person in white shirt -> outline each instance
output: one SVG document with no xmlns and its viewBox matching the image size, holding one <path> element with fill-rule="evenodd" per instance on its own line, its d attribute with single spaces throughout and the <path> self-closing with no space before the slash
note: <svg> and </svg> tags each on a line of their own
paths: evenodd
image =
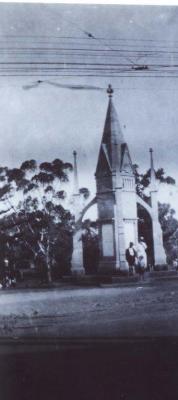
<svg viewBox="0 0 178 400">
<path fill-rule="evenodd" d="M 147 246 L 145 242 L 143 237 L 140 237 L 139 244 L 138 242 L 137 248 L 137 252 L 138 264 L 140 276 L 142 276 L 144 280 L 144 274 L 144 273 L 147 267 L 147 254 L 146 252 Z"/>
</svg>

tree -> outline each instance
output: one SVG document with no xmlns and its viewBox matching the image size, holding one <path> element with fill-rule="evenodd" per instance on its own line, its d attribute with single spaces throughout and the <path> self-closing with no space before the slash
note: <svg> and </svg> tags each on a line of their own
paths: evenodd
<svg viewBox="0 0 178 400">
<path fill-rule="evenodd" d="M 16 262 L 23 262 L 24 257 L 36 263 L 41 269 L 46 270 L 49 283 L 52 278 L 51 270 L 52 266 L 55 262 L 54 255 L 60 253 L 56 250 L 60 241 L 60 248 L 64 247 L 60 254 L 65 253 L 65 248 L 66 238 L 62 240 L 65 236 L 65 232 L 70 237 L 72 230 L 73 217 L 71 213 L 68 209 L 67 197 L 66 193 L 68 180 L 69 180 L 68 174 L 72 169 L 72 165 L 57 159 L 50 163 L 44 162 L 38 166 L 35 160 L 25 161 L 20 168 L 9 169 L 5 168 L 0 168 L 0 180 L 1 184 L 0 191 L 0 199 L 2 212 L 2 216 L 0 220 L 0 237 L 1 243 L 4 243 L 4 254 L 10 255 L 10 248 Z"/>
<path fill-rule="evenodd" d="M 52 280 L 52 275 L 55 270 L 55 276 L 59 276 L 66 271 L 69 272 L 72 253 L 72 238 L 74 223 L 72 196 L 70 194 L 69 182 L 70 174 L 73 168 L 70 163 L 66 163 L 59 159 L 56 159 L 52 162 L 43 162 L 38 166 L 36 160 L 28 160 L 22 163 L 21 167 L 11 169 L 0 167 L 0 201 L 1 205 L 0 220 L 0 239 L 3 257 L 7 257 L 12 263 L 20 266 L 32 262 L 37 265 L 42 275 L 46 274 L 49 282 Z M 89 196 L 89 190 L 81 187 L 80 192 L 80 207 L 82 208 Z"/>
<path fill-rule="evenodd" d="M 168 262 L 172 262 L 175 258 L 178 258 L 178 221 L 175 217 L 175 210 L 171 208 L 172 207 L 168 204 L 163 203 L 163 204 L 159 203 L 158 205 L 159 209 L 159 220 L 162 228 L 163 234 L 163 241 L 164 245 L 168 258 Z"/>
<path fill-rule="evenodd" d="M 149 186 L 150 182 L 150 177 L 151 169 L 149 169 L 144 173 L 140 173 L 139 170 L 139 166 L 136 164 L 133 165 L 135 175 L 136 183 L 136 189 L 138 194 L 142 197 L 148 197 L 145 193 L 145 189 Z M 159 182 L 168 184 L 175 185 L 175 179 L 169 176 L 165 176 L 165 172 L 163 168 L 159 168 L 159 169 L 155 171 L 156 178 L 157 178 Z"/>
<path fill-rule="evenodd" d="M 163 241 L 169 262 L 178 257 L 178 221 L 175 217 L 175 211 L 171 208 L 170 204 L 158 203 L 158 207 L 159 219 L 163 233 Z M 148 202 L 149 202 L 150 198 L 145 190 L 149 186 L 150 182 L 150 169 L 143 173 L 139 173 L 139 169 L 138 165 L 134 165 L 135 174 L 136 180 L 136 188 L 138 195 Z M 159 168 L 155 173 L 156 177 L 159 182 L 168 184 L 175 185 L 175 181 L 174 178 L 165 175 L 165 172 L 163 168 Z"/>
</svg>

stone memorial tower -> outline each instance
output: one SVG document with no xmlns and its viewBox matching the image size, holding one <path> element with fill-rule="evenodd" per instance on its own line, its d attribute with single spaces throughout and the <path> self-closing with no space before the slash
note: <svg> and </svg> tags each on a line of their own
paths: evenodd
<svg viewBox="0 0 178 400">
<path fill-rule="evenodd" d="M 130 241 L 137 245 L 138 236 L 137 227 L 137 207 L 135 183 L 135 179 L 129 150 L 121 129 L 116 111 L 114 107 L 112 98 L 113 90 L 109 84 L 107 92 L 109 96 L 109 100 L 103 135 L 101 143 L 96 171 L 97 201 L 99 225 L 99 236 L 100 254 L 99 271 L 104 272 L 114 272 L 118 270 L 127 270 L 128 268 L 125 257 L 125 251 Z"/>
<path fill-rule="evenodd" d="M 158 202 L 157 195 L 158 189 L 153 162 L 153 152 L 150 148 L 151 169 L 150 190 L 150 197 L 151 205 L 136 193 L 135 175 L 128 146 L 125 140 L 121 129 L 116 111 L 112 100 L 113 92 L 111 85 L 109 85 L 107 91 L 109 98 L 108 106 L 104 128 L 95 175 L 96 179 L 96 196 L 85 206 L 83 210 L 80 210 L 80 196 L 78 184 L 77 161 L 77 156 L 76 152 L 73 153 L 74 159 L 74 186 L 73 197 L 75 221 L 75 227 L 73 239 L 72 272 L 75 275 L 83 275 L 85 272 L 83 265 L 83 253 L 81 237 L 82 218 L 86 212 L 93 204 L 97 203 L 99 228 L 99 242 L 100 254 L 98 271 L 101 273 L 114 273 L 118 271 L 128 271 L 128 266 L 125 256 L 125 251 L 131 241 L 137 247 L 138 237 L 138 222 L 137 205 L 139 204 L 146 212 L 151 220 L 151 227 L 150 234 L 153 240 L 154 265 L 161 265 L 166 264 L 166 256 L 163 244 L 162 232 L 158 216 Z"/>
</svg>

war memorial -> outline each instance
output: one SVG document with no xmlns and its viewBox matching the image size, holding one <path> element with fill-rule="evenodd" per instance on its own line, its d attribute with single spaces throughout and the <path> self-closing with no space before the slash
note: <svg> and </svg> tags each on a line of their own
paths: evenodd
<svg viewBox="0 0 178 400">
<path fill-rule="evenodd" d="M 128 145 L 125 139 L 119 123 L 119 119 L 113 103 L 113 97 L 114 91 L 110 84 L 107 90 L 109 100 L 104 127 L 95 174 L 96 182 L 96 195 L 82 211 L 79 210 L 78 202 L 79 196 L 76 154 L 74 151 L 74 188 L 75 210 L 75 229 L 73 241 L 74 245 L 72 260 L 72 273 L 80 275 L 84 274 L 82 241 L 80 240 L 81 232 L 82 220 L 87 210 L 96 203 L 98 212 L 99 236 L 99 259 L 98 272 L 111 274 L 127 271 L 128 267 L 125 254 L 127 248 L 132 241 L 136 247 L 140 235 L 138 223 L 138 205 L 147 217 L 145 222 L 144 231 L 147 235 L 149 241 L 150 253 L 150 265 L 159 267 L 166 265 L 166 256 L 163 244 L 162 232 L 158 217 L 158 201 L 157 197 L 158 187 L 154 169 L 153 150 L 150 148 L 150 163 L 151 175 L 149 188 L 150 192 L 149 202 L 145 200 L 137 194 L 134 171 Z"/>
</svg>

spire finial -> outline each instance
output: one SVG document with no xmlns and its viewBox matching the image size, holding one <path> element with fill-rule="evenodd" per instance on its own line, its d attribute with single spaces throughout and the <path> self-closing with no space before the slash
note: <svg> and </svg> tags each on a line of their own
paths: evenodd
<svg viewBox="0 0 178 400">
<path fill-rule="evenodd" d="M 73 191 L 76 196 L 79 192 L 78 176 L 77 161 L 77 153 L 74 149 L 73 153 L 74 159 L 74 189 Z"/>
<path fill-rule="evenodd" d="M 153 150 L 151 147 L 149 150 L 150 154 L 151 168 L 151 170 L 154 170 L 153 155 Z"/>
<path fill-rule="evenodd" d="M 114 92 L 114 91 L 111 84 L 108 84 L 107 92 L 110 99 L 111 98 Z"/>
<path fill-rule="evenodd" d="M 153 149 L 151 148 L 149 149 L 150 155 L 150 179 L 151 187 L 151 191 L 157 191 L 156 184 L 156 176 L 154 167 L 153 154 Z"/>
</svg>

